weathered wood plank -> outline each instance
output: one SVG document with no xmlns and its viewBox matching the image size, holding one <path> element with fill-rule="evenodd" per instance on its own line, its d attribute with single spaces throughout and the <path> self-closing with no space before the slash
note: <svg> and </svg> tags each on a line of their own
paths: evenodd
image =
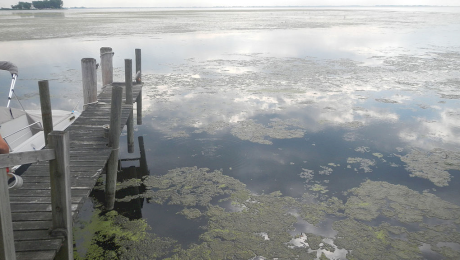
<svg viewBox="0 0 460 260">
<path fill-rule="evenodd" d="M 17 255 L 17 260 L 47 260 L 54 259 L 54 258 L 56 254 L 56 250 L 46 250 L 48 251 L 44 251 L 26 252 L 18 252 Z"/>
<path fill-rule="evenodd" d="M 4 154 L 0 154 L 0 168 L 11 167 L 9 166 L 19 165 L 51 160 L 55 158 L 55 155 L 54 150 L 50 149 L 45 149 L 43 150 L 26 152 L 16 153 Z"/>
<path fill-rule="evenodd" d="M 24 186 L 20 189 L 15 189 L 10 191 L 10 195 L 18 194 L 22 193 L 27 190 L 28 190 L 27 184 L 32 183 L 49 183 L 50 181 L 50 177 L 48 176 L 27 176 L 27 178 L 23 178 L 24 182 Z M 72 179 L 72 186 L 76 186 L 77 184 L 86 183 L 86 182 L 90 183 L 97 179 L 97 177 L 92 177 L 79 176 L 78 174 L 72 175 L 71 173 Z"/>
<path fill-rule="evenodd" d="M 54 239 L 39 240 L 31 241 L 21 241 L 15 242 L 15 246 L 17 251 L 33 251 L 54 250 L 59 250 L 62 244 L 62 238 L 58 238 Z"/>
<path fill-rule="evenodd" d="M 13 222 L 13 229 L 14 231 L 19 230 L 49 230 L 50 227 L 51 229 L 52 223 L 51 221 L 25 221 L 23 222 Z"/>
<path fill-rule="evenodd" d="M 95 166 L 91 167 L 72 167 L 71 170 L 71 174 L 74 178 L 85 177 L 97 177 L 102 172 L 104 167 L 98 167 Z M 41 176 L 45 177 L 49 177 L 49 173 L 47 172 L 36 172 L 32 173 L 26 175 L 29 176 L 39 177 Z M 25 188 L 31 188 L 29 187 L 22 187 Z M 25 177 L 27 176 L 22 176 Z"/>
<path fill-rule="evenodd" d="M 51 204 L 47 203 L 39 204 L 27 204 L 19 203 L 21 204 L 15 203 L 11 203 L 11 209 L 12 213 L 19 212 L 42 212 L 46 211 L 47 212 L 51 212 Z M 74 211 L 78 209 L 79 204 L 72 204 L 72 210 Z"/>
<path fill-rule="evenodd" d="M 11 204 L 12 203 L 16 203 L 33 204 L 37 203 L 41 204 L 46 203 L 51 203 L 51 197 L 10 197 Z M 78 204 L 82 199 L 82 197 L 73 197 L 72 196 L 71 201 L 73 204 Z"/>
<path fill-rule="evenodd" d="M 10 190 L 10 196 L 13 197 L 37 197 L 50 196 L 50 191 L 49 189 L 39 190 L 41 189 L 32 190 L 30 189 L 26 190 L 20 189 L 22 190 L 16 189 L 14 190 Z M 82 197 L 88 194 L 88 193 L 91 189 L 84 190 L 82 189 L 72 189 L 71 192 L 72 196 L 80 196 Z"/>
<path fill-rule="evenodd" d="M 48 239 L 63 238 L 63 235 L 54 237 L 50 236 L 49 231 L 50 230 L 25 230 L 23 231 L 18 231 L 14 232 L 14 237 L 16 241 L 38 240 Z"/>
<path fill-rule="evenodd" d="M 41 213 L 33 212 L 24 212 L 20 213 L 12 213 L 12 218 L 14 222 L 21 221 L 38 221 L 51 220 L 52 214 L 51 212 L 39 212 Z"/>
<path fill-rule="evenodd" d="M 71 181 L 72 185 L 72 189 L 91 189 L 94 185 L 97 180 L 98 176 L 76 176 L 72 174 L 72 178 L 73 177 Z M 31 182 L 27 181 L 27 183 L 24 179 L 24 186 L 18 189 L 9 194 L 12 196 L 15 196 L 21 193 L 26 193 L 30 190 L 49 190 L 50 188 L 50 181 L 46 182 L 42 181 L 38 182 Z M 41 177 L 44 178 L 48 178 L 49 181 L 49 177 Z M 92 173 L 96 172 L 93 169 Z M 26 179 L 29 180 L 30 177 Z"/>
</svg>

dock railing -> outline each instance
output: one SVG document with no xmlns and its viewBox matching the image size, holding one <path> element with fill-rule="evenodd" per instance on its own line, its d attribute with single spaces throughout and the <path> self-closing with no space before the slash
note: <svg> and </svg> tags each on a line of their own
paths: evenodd
<svg viewBox="0 0 460 260">
<path fill-rule="evenodd" d="M 35 151 L 0 155 L 0 259 L 16 259 L 12 221 L 11 209 L 10 205 L 6 167 L 43 161 L 49 161 L 50 169 L 50 179 L 52 214 L 52 227 L 50 230 L 50 236 L 64 236 L 64 240 L 60 251 L 55 259 L 73 259 L 73 242 L 70 187 L 70 158 L 69 151 L 70 145 L 68 132 L 62 131 L 52 131 L 48 136 L 48 145 L 46 149 Z"/>
</svg>

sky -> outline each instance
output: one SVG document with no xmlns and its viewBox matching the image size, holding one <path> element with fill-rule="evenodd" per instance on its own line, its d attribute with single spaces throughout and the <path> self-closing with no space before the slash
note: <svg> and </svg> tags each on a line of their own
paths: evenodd
<svg viewBox="0 0 460 260">
<path fill-rule="evenodd" d="M 329 5 L 362 5 L 366 6 L 379 5 L 439 5 L 456 6 L 460 5 L 460 0 L 234 0 L 230 1 L 202 0 L 170 0 L 166 1 L 162 0 L 132 0 L 128 1 L 124 0 L 63 0 L 65 7 L 148 7 L 201 7 L 224 6 L 306 6 Z M 8 8 L 12 5 L 18 4 L 19 0 L 0 0 L 0 7 Z M 32 0 L 20 0 L 24 2 L 32 2 Z"/>
</svg>

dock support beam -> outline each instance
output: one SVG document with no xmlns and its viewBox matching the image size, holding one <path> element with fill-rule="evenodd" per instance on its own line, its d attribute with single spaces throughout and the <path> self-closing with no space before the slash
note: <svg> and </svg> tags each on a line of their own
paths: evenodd
<svg viewBox="0 0 460 260">
<path fill-rule="evenodd" d="M 138 140 L 140 153 L 140 168 L 142 173 L 148 175 L 150 174 L 147 174 L 148 170 L 148 166 L 146 156 L 144 143 L 143 136 L 138 136 Z"/>
<path fill-rule="evenodd" d="M 0 259 L 16 259 L 12 221 L 10 202 L 9 198 L 8 183 L 6 171 L 6 168 L 0 168 Z"/>
<path fill-rule="evenodd" d="M 106 186 L 105 194 L 106 198 L 106 209 L 111 211 L 114 207 L 115 199 L 116 184 L 118 168 L 118 163 L 119 141 L 121 121 L 121 117 L 122 99 L 123 91 L 122 87 L 118 86 L 113 86 L 112 89 L 111 116 L 110 120 L 109 139 L 109 146 L 111 146 L 112 150 L 109 160 L 107 163 Z"/>
<path fill-rule="evenodd" d="M 53 130 L 53 126 L 52 113 L 50 97 L 49 85 L 48 80 L 38 81 L 39 88 L 39 92 L 41 108 L 44 135 L 45 145 L 48 145 L 48 134 L 52 132 Z"/>
<path fill-rule="evenodd" d="M 97 79 L 96 60 L 93 58 L 84 58 L 81 60 L 82 72 L 83 96 L 84 100 L 83 109 L 84 111 L 88 105 L 92 104 L 97 102 Z"/>
<path fill-rule="evenodd" d="M 55 150 L 55 159 L 49 161 L 50 169 L 50 181 L 51 195 L 52 217 L 52 229 L 49 235 L 54 236 L 63 235 L 65 239 L 60 250 L 54 259 L 65 260 L 73 259 L 73 234 L 71 208 L 71 195 L 70 172 L 70 148 L 69 133 L 62 131 L 54 131 L 49 134 L 48 139 L 49 147 Z"/>
<path fill-rule="evenodd" d="M 136 65 L 136 82 L 137 84 L 141 84 L 142 82 L 142 78 L 141 59 L 141 49 L 135 49 Z M 137 108 L 137 125 L 142 125 L 142 90 L 141 90 L 136 100 Z"/>
<path fill-rule="evenodd" d="M 136 103 L 137 105 L 137 125 L 142 125 L 142 90 L 140 90 L 138 95 Z"/>
<path fill-rule="evenodd" d="M 102 78 L 102 82 L 103 86 L 113 83 L 113 58 L 114 52 L 113 52 L 111 47 L 101 47 L 100 50 L 101 66 Z"/>
<path fill-rule="evenodd" d="M 136 68 L 135 73 L 136 71 L 136 77 L 135 79 L 137 84 L 140 84 L 142 81 L 142 77 L 141 60 L 141 49 L 135 49 Z"/>
<path fill-rule="evenodd" d="M 141 49 L 137 49 L 135 50 L 136 56 L 136 82 L 137 84 L 141 84 L 142 82 L 142 60 Z M 142 89 L 139 93 L 139 97 L 138 95 L 136 101 L 137 107 L 137 125 L 142 125 Z"/>
<path fill-rule="evenodd" d="M 133 105 L 132 83 L 132 60 L 130 59 L 125 59 L 125 75 L 126 95 L 126 99 L 125 101 L 127 105 Z M 134 151 L 134 131 L 133 114 L 133 110 L 131 110 L 127 123 L 127 137 L 128 149 L 128 153 L 133 153 Z"/>
</svg>

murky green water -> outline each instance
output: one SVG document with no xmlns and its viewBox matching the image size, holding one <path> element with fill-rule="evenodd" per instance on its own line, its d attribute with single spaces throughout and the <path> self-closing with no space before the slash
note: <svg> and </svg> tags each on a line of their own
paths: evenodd
<svg viewBox="0 0 460 260">
<path fill-rule="evenodd" d="M 81 108 L 80 59 L 88 57 L 98 58 L 99 47 L 110 46 L 114 49 L 115 81 L 124 81 L 123 59 L 134 58 L 134 48 L 142 48 L 143 62 L 143 125 L 136 127 L 136 136 L 141 137 L 145 150 L 145 165 L 138 160 L 121 162 L 125 172 L 119 174 L 118 212 L 102 213 L 103 191 L 95 190 L 93 199 L 81 210 L 82 222 L 76 224 L 76 251 L 81 258 L 160 259 L 406 259 L 457 259 L 460 254 L 459 146 L 460 122 L 459 98 L 460 76 L 460 8 L 349 9 L 191 10 L 72 10 L 61 12 L 0 12 L 2 58 L 17 63 L 20 70 L 16 93 L 25 107 L 38 108 L 38 79 L 50 79 L 53 107 L 64 109 Z M 10 79 L 6 72 L 0 78 L 5 103 Z M 124 146 L 120 158 L 139 158 L 141 152 L 137 144 L 134 154 L 128 154 Z M 127 146 L 123 135 L 121 145 Z"/>
</svg>

